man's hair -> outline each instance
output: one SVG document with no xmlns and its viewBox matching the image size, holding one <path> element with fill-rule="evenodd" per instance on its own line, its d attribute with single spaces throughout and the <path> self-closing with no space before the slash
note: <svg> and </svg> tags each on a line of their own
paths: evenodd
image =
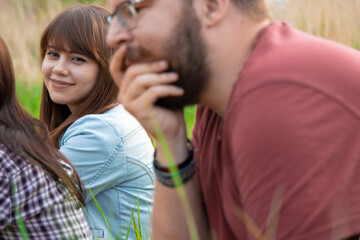
<svg viewBox="0 0 360 240">
<path fill-rule="evenodd" d="M 271 19 L 267 3 L 267 0 L 229 0 L 233 2 L 236 7 L 244 13 L 250 16 L 254 19 L 256 20 L 260 20 Z M 193 0 L 188 0 L 189 4 L 193 2 Z"/>
<path fill-rule="evenodd" d="M 231 0 L 241 11 L 249 15 L 255 19 L 258 20 L 270 19 L 271 18 L 269 12 L 267 2 L 266 0 Z"/>
</svg>

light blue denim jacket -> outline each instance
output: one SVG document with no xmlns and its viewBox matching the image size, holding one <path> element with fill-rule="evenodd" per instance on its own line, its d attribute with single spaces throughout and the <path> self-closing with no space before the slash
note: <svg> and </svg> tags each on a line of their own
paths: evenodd
<svg viewBox="0 0 360 240">
<path fill-rule="evenodd" d="M 70 161 L 75 167 L 87 190 L 86 203 L 87 220 L 95 239 L 111 239 L 107 226 L 89 190 L 90 189 L 103 212 L 110 227 L 113 240 L 117 237 L 125 238 L 131 219 L 131 211 L 133 211 L 137 227 L 139 227 L 138 221 L 137 200 L 138 198 L 141 224 L 141 233 L 144 240 L 151 237 L 150 215 L 152 211 L 154 182 L 155 177 L 152 168 L 152 163 L 154 150 L 151 141 L 145 131 L 135 118 L 124 109 L 121 104 L 102 114 L 92 114 L 84 116 L 73 123 L 66 131 L 60 141 L 60 150 Z M 136 239 L 133 222 L 131 223 L 129 239 Z"/>
</svg>

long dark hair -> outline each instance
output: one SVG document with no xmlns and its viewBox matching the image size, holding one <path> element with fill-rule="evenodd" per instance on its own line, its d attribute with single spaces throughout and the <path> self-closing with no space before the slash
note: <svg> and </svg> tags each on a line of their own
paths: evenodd
<svg viewBox="0 0 360 240">
<path fill-rule="evenodd" d="M 71 166 L 69 162 L 51 143 L 49 133 L 45 124 L 37 119 L 33 118 L 29 113 L 20 106 L 15 89 L 15 78 L 13 65 L 10 54 L 6 45 L 0 36 L 0 88 L 1 92 L 0 97 L 0 142 L 6 146 L 11 151 L 18 155 L 31 164 L 39 166 L 56 181 L 60 183 L 60 179 L 77 198 L 84 205 L 84 195 L 85 191 L 81 181 L 74 168 L 72 179 L 64 170 L 59 161 L 61 160 Z"/>
<path fill-rule="evenodd" d="M 97 82 L 93 90 L 76 112 L 71 113 L 70 109 L 65 105 L 58 104 L 53 102 L 50 97 L 47 88 L 43 85 L 40 114 L 40 119 L 48 125 L 54 145 L 58 147 L 60 138 L 67 128 L 76 120 L 88 114 L 101 113 L 115 106 L 115 102 L 118 91 L 118 89 L 112 80 L 109 70 L 109 64 L 112 51 L 107 45 L 105 40 L 106 36 L 106 31 L 105 17 L 110 14 L 107 10 L 99 6 L 93 5 L 86 5 L 76 4 L 64 10 L 51 21 L 42 34 L 40 42 L 40 53 L 41 59 L 44 59 L 47 49 L 50 44 L 60 50 L 65 50 L 65 46 L 73 52 L 81 54 L 94 60 L 98 63 L 100 71 Z"/>
</svg>

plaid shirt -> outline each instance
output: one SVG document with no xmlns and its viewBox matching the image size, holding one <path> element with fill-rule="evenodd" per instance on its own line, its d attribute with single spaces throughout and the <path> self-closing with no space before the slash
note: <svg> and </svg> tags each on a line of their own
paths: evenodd
<svg viewBox="0 0 360 240">
<path fill-rule="evenodd" d="M 65 187 L 60 184 L 56 183 L 52 177 L 48 176 L 40 167 L 32 165 L 25 161 L 15 154 L 9 151 L 4 145 L 0 143 L 0 239 L 22 239 L 21 232 L 25 232 L 29 239 L 49 239 L 53 240 L 60 239 L 92 239 L 91 233 L 83 214 L 82 209 L 77 207 L 77 203 L 75 199 Z M 19 213 L 15 213 L 17 208 Z"/>
</svg>

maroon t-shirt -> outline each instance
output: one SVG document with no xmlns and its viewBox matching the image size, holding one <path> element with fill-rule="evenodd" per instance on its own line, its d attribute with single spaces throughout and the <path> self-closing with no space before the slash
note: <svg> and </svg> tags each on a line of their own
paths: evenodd
<svg viewBox="0 0 360 240">
<path fill-rule="evenodd" d="M 294 29 L 287 23 L 275 22 L 260 33 L 251 55 L 241 71 L 235 84 L 223 119 L 210 109 L 199 106 L 197 112 L 196 123 L 193 133 L 194 144 L 197 148 L 197 176 L 213 234 L 216 239 L 255 239 L 253 234 L 259 229 L 264 235 L 267 228 L 267 236 L 276 236 L 276 239 L 307 240 L 313 239 L 322 240 L 340 239 L 360 233 L 360 52 L 334 42 L 315 37 Z"/>
</svg>

